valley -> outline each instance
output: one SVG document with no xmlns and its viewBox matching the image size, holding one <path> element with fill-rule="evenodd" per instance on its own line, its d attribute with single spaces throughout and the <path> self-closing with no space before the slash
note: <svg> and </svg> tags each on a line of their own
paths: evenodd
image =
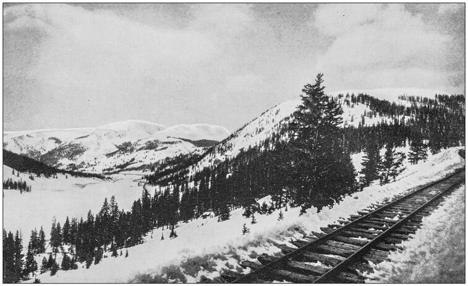
<svg viewBox="0 0 468 286">
<path fill-rule="evenodd" d="M 219 281 L 226 271 L 237 271 L 239 275 L 249 273 L 249 268 L 239 266 L 263 253 L 275 257 L 281 252 L 277 245 L 282 244 L 292 246 L 290 241 L 301 238 L 305 233 L 316 232 L 339 219 L 355 214 L 362 209 L 388 200 L 393 197 L 443 177 L 464 166 L 465 161 L 459 154 L 465 147 L 457 147 L 461 141 L 435 141 L 442 137 L 431 137 L 431 124 L 422 124 L 415 112 L 429 106 L 420 98 L 400 97 L 393 103 L 398 113 L 378 111 L 381 105 L 388 106 L 388 101 L 368 95 L 330 94 L 341 107 L 343 120 L 338 127 L 345 132 L 356 151 L 350 154 L 349 167 L 355 174 L 354 180 L 361 188 L 342 194 L 330 203 L 318 201 L 307 207 L 297 201 L 295 181 L 284 181 L 284 161 L 278 160 L 290 143 L 295 113 L 302 101 L 294 100 L 280 104 L 266 111 L 230 135 L 223 127 L 200 125 L 165 128 L 159 125 L 132 121 L 113 124 L 90 131 L 81 129 L 74 139 L 69 130 L 7 133 L 4 145 L 5 150 L 15 151 L 69 173 L 42 173 L 21 165 L 21 172 L 4 165 L 3 179 L 23 182 L 30 188 L 30 192 L 21 192 L 15 189 L 4 188 L 4 229 L 8 232 L 20 231 L 23 237 L 24 252 L 29 242 L 29 233 L 42 227 L 46 233 L 47 243 L 45 252 L 34 255 L 34 262 L 42 268 L 43 260 L 52 257 L 57 265 L 63 264 L 64 258 L 71 256 L 77 269 L 51 271 L 38 269 L 34 277 L 45 283 L 62 283 L 195 282 Z M 97 222 L 88 224 L 102 215 L 107 202 L 112 199 L 120 213 L 120 221 L 126 215 L 133 227 L 126 231 L 130 237 L 121 241 L 97 248 L 103 258 L 88 256 L 78 259 L 78 245 L 61 242 L 59 248 L 52 247 L 51 224 L 54 220 L 63 226 L 65 221 L 81 221 L 79 227 L 99 227 Z M 402 165 L 388 182 L 383 182 L 380 172 L 367 183 L 371 147 L 370 143 L 375 143 L 379 160 L 384 160 L 390 151 L 393 157 L 402 154 Z M 397 122 L 411 122 L 409 126 L 421 126 L 428 137 L 425 146 L 434 148 L 417 162 L 410 162 L 414 136 L 404 134 L 404 125 Z M 384 141 L 375 139 L 360 144 L 362 137 L 374 136 L 376 131 Z M 360 132 L 361 139 L 352 139 L 356 131 Z M 393 149 L 389 149 L 388 138 L 393 138 Z M 134 212 L 142 212 L 141 217 L 133 218 Z M 256 169 L 257 164 L 270 167 Z M 80 174 L 94 175 L 98 177 L 84 177 Z M 151 208 L 145 210 L 146 200 Z M 136 230 L 138 223 L 142 228 Z"/>
</svg>

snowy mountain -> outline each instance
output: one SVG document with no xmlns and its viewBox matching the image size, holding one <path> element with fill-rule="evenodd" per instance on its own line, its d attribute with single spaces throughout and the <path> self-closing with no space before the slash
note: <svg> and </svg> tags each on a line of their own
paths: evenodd
<svg viewBox="0 0 468 286">
<path fill-rule="evenodd" d="M 70 141 L 78 137 L 87 135 L 95 129 L 89 128 L 84 128 L 82 129 L 46 130 L 28 131 L 8 132 L 4 132 L 4 137 L 3 148 L 18 154 L 23 154 L 35 159 L 37 159 L 43 154 L 57 147 L 64 142 Z"/>
<path fill-rule="evenodd" d="M 115 167 L 129 166 L 138 167 L 152 164 L 167 157 L 194 152 L 202 152 L 203 148 L 199 147 L 192 141 L 203 140 L 205 144 L 213 144 L 229 135 L 229 131 L 223 127 L 205 124 L 179 125 L 167 128 L 164 126 L 148 122 L 135 120 L 122 121 L 94 128 L 59 130 L 49 130 L 14 132 L 5 132 L 4 148 L 18 154 L 22 154 L 41 161 L 49 165 L 70 170 L 77 170 L 89 172 L 118 171 L 124 169 Z"/>
<path fill-rule="evenodd" d="M 48 271 L 37 276 L 44 283 L 126 283 L 130 282 L 143 283 L 148 281 L 143 279 L 157 275 L 162 276 L 158 283 L 181 281 L 192 283 L 200 282 L 203 276 L 212 279 L 225 270 L 234 268 L 244 274 L 251 270 L 238 266 L 241 261 L 255 261 L 255 257 L 264 253 L 274 256 L 282 251 L 277 246 L 281 243 L 294 248 L 290 241 L 303 237 L 304 233 L 321 232 L 320 228 L 352 215 L 356 215 L 358 211 L 370 207 L 420 186 L 442 178 L 465 164 L 465 160 L 458 155 L 459 148 L 451 148 L 429 158 L 427 162 L 409 167 L 395 182 L 382 186 L 378 185 L 367 187 L 362 191 L 346 197 L 342 203 L 324 209 L 319 215 L 314 209 L 299 217 L 300 207 L 293 207 L 278 209 L 271 214 L 256 214 L 257 224 L 251 224 L 251 219 L 243 216 L 243 208 L 232 211 L 230 220 L 219 222 L 217 217 L 198 218 L 187 222 L 179 222 L 177 229 L 178 238 L 168 239 L 170 229 L 155 229 L 153 234 L 147 235 L 143 244 L 123 249 L 123 254 L 128 251 L 129 255 L 111 257 L 111 251 L 104 252 L 105 258 L 98 264 L 93 264 L 88 269 L 80 262 L 78 269 L 66 271 L 60 270 L 52 277 Z M 242 235 L 243 224 L 249 225 L 250 233 Z M 41 254 L 35 258 L 39 264 L 48 254 Z M 58 252 L 56 262 L 61 263 L 63 253 Z M 179 276 L 170 277 L 169 273 L 181 272 Z M 280 221 L 277 219 L 281 211 L 284 215 L 284 219 Z M 11 201 L 14 191 L 5 198 Z M 258 201 L 269 201 L 269 196 Z M 14 216 L 9 211 L 7 219 Z M 37 226 L 42 222 L 35 218 Z M 65 214 L 70 214 L 72 210 L 66 210 Z M 456 192 L 463 193 L 463 187 Z M 161 241 L 161 234 L 167 239 Z M 207 265 L 207 267 L 195 267 L 198 265 Z M 73 191 L 66 194 L 72 197 Z M 27 200 L 17 202 L 25 204 Z M 77 208 L 79 204 L 72 204 Z"/>
<path fill-rule="evenodd" d="M 281 133 L 287 132 L 286 128 L 291 120 L 293 114 L 297 108 L 301 103 L 301 98 L 296 99 L 284 102 L 273 107 L 262 114 L 236 131 L 205 154 L 197 164 L 190 166 L 190 173 L 195 173 L 206 167 L 215 165 L 220 162 L 237 156 L 242 150 L 246 150 L 251 147 L 260 146 L 275 134 L 279 134 L 283 140 L 289 135 Z M 354 93 L 352 92 L 338 92 L 329 94 L 337 99 L 342 106 L 343 112 L 343 126 L 357 126 L 365 117 L 364 126 L 371 126 L 379 122 L 386 121 L 390 121 L 390 117 L 374 115 L 369 115 L 370 107 L 364 104 L 358 102 L 354 104 L 350 105 L 345 104 L 347 97 L 338 98 L 338 94 Z M 405 94 L 403 90 L 397 89 L 384 91 L 392 95 L 390 101 L 397 104 L 406 105 L 408 102 L 398 99 L 398 96 Z M 380 90 L 381 94 L 383 94 L 384 90 Z M 400 118 L 405 117 L 403 114 Z"/>
</svg>

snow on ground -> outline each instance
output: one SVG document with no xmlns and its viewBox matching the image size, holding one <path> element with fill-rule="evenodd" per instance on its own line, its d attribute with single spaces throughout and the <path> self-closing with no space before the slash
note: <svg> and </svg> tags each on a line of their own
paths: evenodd
<svg viewBox="0 0 468 286">
<path fill-rule="evenodd" d="M 27 246 L 31 232 L 35 228 L 43 227 L 47 237 L 49 237 L 53 216 L 63 225 L 67 216 L 71 217 L 85 217 L 90 209 L 94 215 L 100 211 L 105 198 L 110 199 L 113 194 L 120 208 L 130 209 L 133 201 L 141 197 L 142 188 L 137 185 L 141 175 L 123 174 L 112 176 L 112 180 L 104 180 L 93 178 L 77 178 L 67 175 L 59 174 L 57 179 L 44 177 L 29 179 L 29 174 L 20 173 L 20 178 L 12 174 L 12 169 L 3 165 L 3 180 L 10 178 L 16 181 L 26 181 L 27 185 L 32 187 L 32 191 L 28 193 L 24 192 L 22 194 L 17 190 L 3 190 L 3 227 L 8 231 L 20 230 L 23 235 L 23 245 Z"/>
<path fill-rule="evenodd" d="M 310 209 L 304 216 L 299 216 L 300 208 L 293 208 L 277 210 L 270 215 L 255 215 L 257 223 L 251 225 L 251 218 L 242 217 L 243 210 L 239 209 L 232 211 L 230 220 L 219 222 L 217 217 L 196 220 L 186 223 L 181 223 L 176 230 L 178 237 L 173 240 L 169 239 L 169 230 L 154 229 L 153 238 L 149 234 L 144 244 L 128 248 L 129 257 L 121 256 L 114 258 L 105 258 L 97 265 L 92 265 L 89 269 L 81 268 L 71 271 L 59 271 L 54 277 L 47 273 L 38 276 L 41 281 L 47 283 L 56 283 L 60 282 L 71 283 L 97 283 L 128 282 L 140 274 L 159 274 L 165 265 L 178 265 L 182 262 L 210 255 L 222 255 L 229 259 L 230 264 L 234 263 L 232 259 L 238 262 L 242 260 L 255 260 L 257 254 L 267 253 L 274 254 L 280 250 L 267 240 L 272 239 L 280 243 L 287 243 L 293 237 L 301 237 L 301 233 L 313 231 L 319 231 L 320 227 L 324 227 L 340 218 L 345 218 L 366 207 L 443 177 L 464 165 L 465 160 L 458 155 L 459 148 L 451 148 L 431 157 L 427 162 L 409 167 L 400 177 L 398 181 L 382 186 L 369 186 L 362 191 L 346 197 L 338 205 L 323 209 L 318 215 L 315 209 Z M 220 265 L 218 260 L 211 259 L 210 261 L 218 262 L 215 273 L 204 270 L 193 276 L 186 275 L 187 282 L 194 282 L 199 280 L 202 274 L 208 277 L 215 277 L 222 268 L 228 268 L 227 264 Z M 242 230 L 244 223 L 250 229 L 250 233 L 243 235 Z M 278 221 L 280 210 L 284 216 L 284 220 Z M 166 238 L 161 240 L 161 234 Z M 110 257 L 110 253 L 105 254 Z"/>
<path fill-rule="evenodd" d="M 49 156 L 56 156 L 58 167 L 66 169 L 74 165 L 79 166 L 79 171 L 97 173 L 101 173 L 104 169 L 108 169 L 119 165 L 131 163 L 144 163 L 150 164 L 165 158 L 193 152 L 201 152 L 203 148 L 198 148 L 192 144 L 173 137 L 194 140 L 202 139 L 219 141 L 229 136 L 230 132 L 222 126 L 203 124 L 177 125 L 169 128 L 149 122 L 136 120 L 128 120 L 109 124 L 95 128 L 52 130 L 46 130 L 15 132 L 5 132 L 4 148 L 18 154 L 34 154 L 36 158 L 50 151 L 59 150 L 56 154 L 49 154 Z M 125 142 L 132 151 L 125 152 L 119 151 L 119 146 Z M 72 158 L 68 158 L 70 151 L 76 149 Z M 149 142 L 153 146 L 148 148 Z"/>
<path fill-rule="evenodd" d="M 400 244 L 404 250 L 394 251 L 390 253 L 389 260 L 378 264 L 374 268 L 374 273 L 370 274 L 367 282 L 394 283 L 461 283 L 465 282 L 465 184 L 458 188 L 430 215 L 424 218 L 420 229 L 414 234 L 412 239 L 405 241 Z"/>
<path fill-rule="evenodd" d="M 153 136 L 147 139 L 153 140 L 156 139 L 164 139 L 170 137 L 182 138 L 192 140 L 203 140 L 201 139 L 210 140 L 221 141 L 230 135 L 230 132 L 225 128 L 221 126 L 212 125 L 206 124 L 183 124 L 170 127 L 153 135 Z"/>
</svg>

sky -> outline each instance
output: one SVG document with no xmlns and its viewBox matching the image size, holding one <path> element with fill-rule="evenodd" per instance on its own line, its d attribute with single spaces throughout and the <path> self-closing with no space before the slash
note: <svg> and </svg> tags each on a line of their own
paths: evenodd
<svg viewBox="0 0 468 286">
<path fill-rule="evenodd" d="M 386 88 L 413 88 L 442 90 L 448 93 L 464 93 L 465 69 L 465 27 L 464 4 L 430 4 L 147 4 L 31 4 L 5 5 L 3 11 L 4 28 L 3 39 L 3 118 L 5 131 L 63 128 L 95 127 L 129 119 L 143 120 L 167 126 L 201 123 L 220 125 L 234 131 L 276 104 L 298 98 L 304 85 L 313 81 L 318 73 L 324 73 L 326 91 Z"/>
</svg>

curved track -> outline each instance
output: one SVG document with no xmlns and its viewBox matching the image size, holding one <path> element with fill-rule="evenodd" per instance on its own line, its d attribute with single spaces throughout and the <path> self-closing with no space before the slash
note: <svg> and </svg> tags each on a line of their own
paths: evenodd
<svg viewBox="0 0 468 286">
<path fill-rule="evenodd" d="M 358 273 L 361 271 L 370 270 L 369 262 L 378 263 L 386 258 L 390 250 L 399 249 L 398 244 L 405 240 L 418 229 L 424 216 L 428 215 L 436 208 L 443 197 L 464 181 L 466 170 L 462 169 L 447 177 L 420 188 L 389 203 L 359 212 L 360 216 L 353 216 L 348 220 L 343 220 L 336 224 L 322 229 L 325 233 L 313 233 L 300 240 L 292 241 L 297 249 L 282 245 L 278 245 L 286 255 L 278 259 L 262 254 L 258 259 L 264 266 L 251 262 L 242 262 L 241 266 L 256 269 L 244 276 L 226 280 L 236 283 L 263 283 L 277 281 L 284 281 L 300 283 L 363 283 L 365 278 Z"/>
</svg>

